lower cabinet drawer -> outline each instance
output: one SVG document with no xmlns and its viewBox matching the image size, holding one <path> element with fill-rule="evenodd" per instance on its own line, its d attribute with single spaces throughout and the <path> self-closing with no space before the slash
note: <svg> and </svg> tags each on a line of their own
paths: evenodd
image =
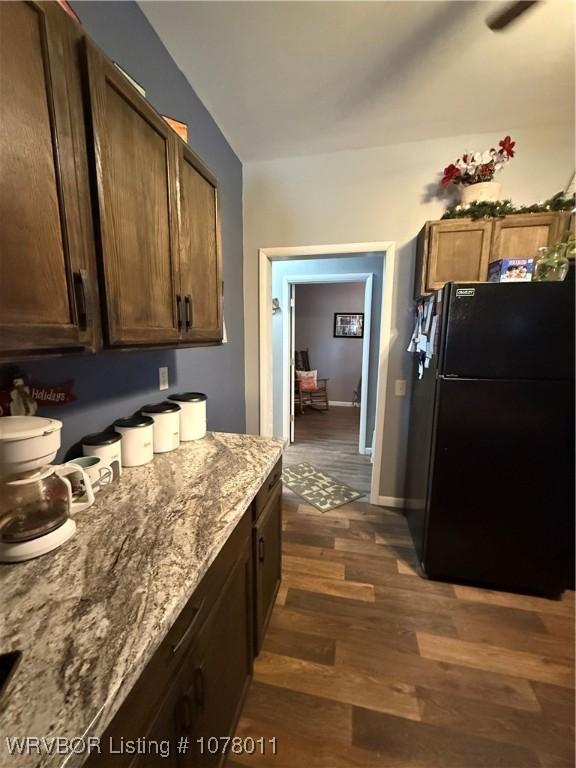
<svg viewBox="0 0 576 768">
<path fill-rule="evenodd" d="M 265 508 L 278 482 L 281 482 L 282 470 L 282 458 L 281 456 L 256 495 L 253 504 L 254 520 L 257 520 Z"/>
</svg>

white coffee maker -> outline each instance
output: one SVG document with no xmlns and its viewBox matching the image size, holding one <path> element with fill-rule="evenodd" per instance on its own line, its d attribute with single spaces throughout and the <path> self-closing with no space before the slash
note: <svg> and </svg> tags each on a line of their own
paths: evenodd
<svg viewBox="0 0 576 768">
<path fill-rule="evenodd" d="M 71 516 L 93 504 L 94 496 L 88 476 L 81 468 L 73 465 L 51 465 L 59 449 L 62 424 L 59 420 L 33 416 L 8 416 L 0 418 L 0 562 L 18 562 L 34 558 L 60 547 L 74 535 L 77 526 Z"/>
</svg>

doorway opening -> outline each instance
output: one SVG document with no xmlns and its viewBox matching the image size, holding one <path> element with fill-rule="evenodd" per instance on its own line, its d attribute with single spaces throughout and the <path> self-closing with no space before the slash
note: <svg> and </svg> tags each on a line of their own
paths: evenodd
<svg viewBox="0 0 576 768">
<path fill-rule="evenodd" d="M 306 462 L 366 495 L 370 494 L 372 437 L 373 433 L 373 403 L 368 414 L 369 399 L 366 395 L 370 384 L 371 323 L 373 289 L 381 302 L 382 257 L 373 256 L 363 259 L 363 264 L 372 261 L 377 272 L 375 281 L 373 273 L 353 273 L 310 275 L 291 275 L 284 277 L 283 299 L 287 301 L 285 330 L 283 337 L 283 416 L 289 420 L 282 430 L 290 436 L 285 453 L 285 464 L 290 465 Z M 349 265 L 349 260 L 341 259 L 342 265 Z"/>
<path fill-rule="evenodd" d="M 362 397 L 362 381 L 367 392 L 370 372 L 372 302 L 374 287 L 374 273 L 345 273 L 305 275 L 290 274 L 283 277 L 282 302 L 286 308 L 282 338 L 282 411 L 283 427 L 281 436 L 294 443 L 298 412 L 303 416 L 310 408 L 325 413 L 331 407 L 359 407 L 358 450 L 361 454 L 371 454 L 373 431 L 369 434 L 368 415 L 368 397 Z M 317 380 L 322 383 L 319 389 L 321 397 L 298 391 L 307 385 L 298 382 L 299 364 L 312 371 L 317 370 Z M 381 303 L 381 278 L 376 285 Z"/>
<path fill-rule="evenodd" d="M 384 242 L 286 248 L 260 249 L 260 434 L 284 438 L 289 452 L 298 452 L 300 443 L 306 443 L 306 432 L 314 432 L 319 468 L 340 478 L 353 487 L 359 483 L 372 504 L 380 504 L 380 478 L 389 348 L 392 331 L 391 327 L 394 272 L 394 243 Z M 364 295 L 363 307 L 343 304 L 331 314 L 340 316 L 338 330 L 332 329 L 331 338 L 342 344 L 362 345 L 360 376 L 355 386 L 341 381 L 347 391 L 352 390 L 345 396 L 336 396 L 329 380 L 326 398 L 328 409 L 324 414 L 321 403 L 304 398 L 304 405 L 296 393 L 296 352 L 308 351 L 311 370 L 317 370 L 317 377 L 332 379 L 322 368 L 330 371 L 327 360 L 316 344 L 306 346 L 306 336 L 302 336 L 302 349 L 297 349 L 298 290 L 312 293 L 323 286 L 339 285 L 342 289 L 359 283 Z M 353 327 L 363 313 L 363 332 L 360 339 Z M 299 416 L 294 412 L 303 406 L 304 413 Z M 291 311 L 291 299 L 295 300 L 295 312 Z M 328 444 L 322 446 L 324 434 Z M 366 476 L 363 483 L 361 465 Z M 358 408 L 351 405 L 356 399 Z"/>
</svg>

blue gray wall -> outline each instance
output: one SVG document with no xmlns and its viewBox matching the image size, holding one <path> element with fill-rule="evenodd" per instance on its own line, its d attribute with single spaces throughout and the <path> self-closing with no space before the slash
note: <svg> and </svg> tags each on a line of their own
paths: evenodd
<svg viewBox="0 0 576 768">
<path fill-rule="evenodd" d="M 294 275 L 315 275 L 373 273 L 373 293 L 372 300 L 369 381 L 363 395 L 367 397 L 367 441 L 370 446 L 375 419 L 377 387 L 379 338 L 383 283 L 383 254 L 347 254 L 337 258 L 320 258 L 284 261 L 273 261 L 272 266 L 272 296 L 277 297 L 282 301 L 284 278 Z M 275 436 L 282 436 L 282 366 L 283 318 L 284 306 L 280 311 L 273 315 L 272 326 L 273 360 L 273 428 Z"/>
<path fill-rule="evenodd" d="M 225 318 L 229 342 L 219 347 L 185 350 L 110 352 L 82 358 L 68 357 L 19 365 L 20 369 L 44 383 L 58 383 L 73 377 L 78 401 L 67 406 L 45 409 L 39 412 L 64 420 L 63 449 L 67 448 L 85 434 L 102 428 L 117 417 L 130 414 L 144 403 L 158 401 L 166 394 L 158 391 L 158 367 L 169 366 L 170 391 L 196 390 L 208 393 L 208 427 L 213 430 L 243 432 L 245 428 L 242 233 L 242 165 L 216 124 L 172 59 L 136 3 L 132 2 L 73 2 L 87 32 L 108 56 L 119 64 L 146 89 L 146 96 L 159 112 L 188 123 L 190 144 L 219 179 L 225 291 Z M 0 367 L 0 386 L 4 386 L 8 371 Z"/>
</svg>

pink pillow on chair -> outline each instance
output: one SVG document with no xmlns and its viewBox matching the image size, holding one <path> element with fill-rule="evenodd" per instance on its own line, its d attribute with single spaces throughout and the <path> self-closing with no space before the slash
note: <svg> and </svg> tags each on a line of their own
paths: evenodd
<svg viewBox="0 0 576 768">
<path fill-rule="evenodd" d="M 301 391 L 305 392 L 309 392 L 317 390 L 317 370 L 312 371 L 296 371 L 296 376 L 300 383 L 300 387 Z"/>
</svg>

